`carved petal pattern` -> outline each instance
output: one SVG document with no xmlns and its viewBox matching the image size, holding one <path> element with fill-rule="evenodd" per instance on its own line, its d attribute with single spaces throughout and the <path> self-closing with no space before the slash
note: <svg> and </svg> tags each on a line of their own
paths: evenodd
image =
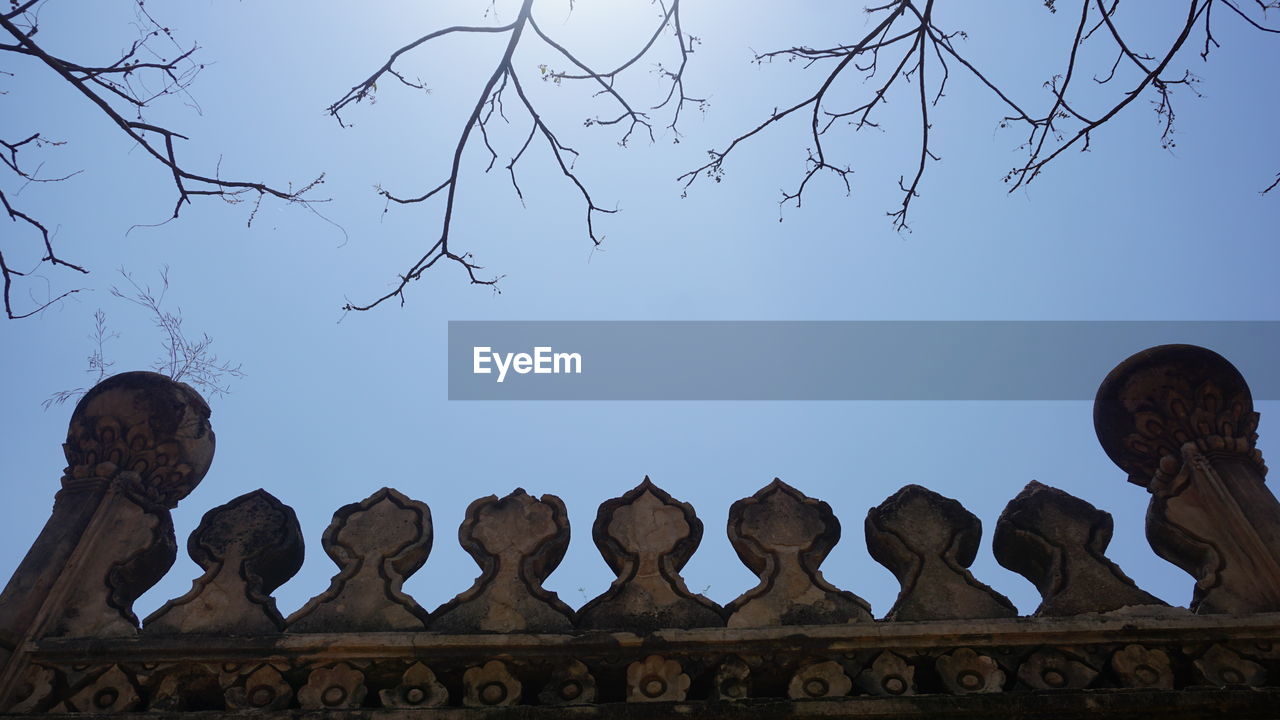
<svg viewBox="0 0 1280 720">
<path fill-rule="evenodd" d="M 1174 688 L 1174 683 L 1170 660 L 1167 654 L 1162 650 L 1145 648 L 1139 645 L 1129 645 L 1113 653 L 1110 664 L 1124 687 L 1161 689 L 1170 690 Z"/>
<path fill-rule="evenodd" d="M 298 699 L 302 709 L 336 709 L 360 707 L 367 693 L 362 673 L 343 662 L 331 668 L 321 668 L 313 670 L 308 677 L 308 681 L 298 692 Z"/>
<path fill-rule="evenodd" d="M 958 694 L 994 693 L 1002 691 L 1006 678 L 1005 674 L 991 657 L 981 655 L 969 648 L 962 648 L 938 658 L 936 664 L 941 680 L 949 691 Z"/>
<path fill-rule="evenodd" d="M 419 707 L 437 707 L 446 704 L 448 700 L 448 689 L 436 679 L 434 672 L 420 662 L 416 662 L 403 673 L 400 685 L 393 689 L 380 691 L 379 696 L 384 707 L 402 708 Z"/>
<path fill-rule="evenodd" d="M 627 702 L 645 702 L 684 701 L 691 683 L 689 676 L 683 673 L 681 664 L 674 660 L 667 660 L 658 655 L 650 655 L 642 661 L 635 662 L 628 666 L 626 674 L 627 691 L 626 696 Z"/>
<path fill-rule="evenodd" d="M 899 655 L 890 651 L 884 651 L 877 656 L 870 667 L 863 670 L 854 680 L 858 688 L 869 694 L 894 696 L 915 694 L 914 674 L 915 668 Z"/>
<path fill-rule="evenodd" d="M 502 661 L 493 660 L 480 667 L 469 668 L 464 674 L 464 704 L 473 707 L 498 706 L 508 706 L 520 704 L 522 685 L 508 670 Z"/>
<path fill-rule="evenodd" d="M 853 684 L 841 665 L 833 660 L 804 666 L 799 669 L 791 679 L 788 686 L 788 697 L 795 699 L 815 699 L 846 696 L 851 691 Z"/>
</svg>

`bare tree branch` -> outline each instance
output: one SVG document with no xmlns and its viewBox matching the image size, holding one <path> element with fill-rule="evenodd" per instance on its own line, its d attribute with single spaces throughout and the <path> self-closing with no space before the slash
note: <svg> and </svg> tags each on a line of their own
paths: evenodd
<svg viewBox="0 0 1280 720">
<path fill-rule="evenodd" d="M 0 15 L 0 28 L 13 42 L 0 44 L 0 52 L 33 57 L 79 93 L 150 156 L 168 170 L 178 195 L 170 220 L 178 217 L 183 205 L 200 196 L 214 196 L 236 204 L 247 194 L 256 196 L 258 203 L 265 196 L 305 205 L 319 201 L 303 197 L 323 181 L 323 174 L 300 188 L 281 188 L 261 182 L 226 179 L 190 170 L 179 158 L 174 140 L 187 137 L 168 128 L 146 122 L 141 112 L 160 97 L 187 93 L 188 86 L 203 67 L 191 60 L 198 47 L 179 48 L 170 30 L 153 20 L 142 0 L 137 0 L 135 9 L 143 29 L 137 39 L 112 62 L 105 64 L 83 64 L 49 52 L 34 40 L 40 26 L 34 13 L 38 2 L 11 3 L 11 9 Z M 23 140 L 14 142 L 0 140 L 0 160 L 15 179 L 25 182 L 51 182 L 65 179 L 76 173 L 59 178 L 40 178 L 19 163 L 19 151 L 35 147 L 63 144 L 49 142 L 36 132 Z M 46 252 L 37 264 L 66 267 L 84 273 L 86 269 L 60 259 L 54 252 L 46 225 L 15 207 L 0 191 L 3 207 L 11 220 L 24 223 L 40 235 Z M 12 290 L 15 280 L 30 274 L 0 261 L 4 282 L 4 302 L 6 314 L 11 319 L 30 317 L 77 290 L 67 291 L 27 312 L 14 311 Z M 175 44 L 176 55 L 168 60 L 149 48 L 149 42 L 156 38 L 166 38 Z M 147 90 L 147 76 L 161 79 L 157 90 Z M 124 104 L 133 119 L 113 104 Z M 139 59 L 144 52 L 160 59 Z"/>
<path fill-rule="evenodd" d="M 573 72 L 558 71 L 545 64 L 538 66 L 538 78 L 558 85 L 579 80 L 589 83 L 616 108 L 616 113 L 588 118 L 583 125 L 622 128 L 619 144 L 625 146 L 638 130 L 651 141 L 655 140 L 654 125 L 648 111 L 668 109 L 672 116 L 666 127 L 678 137 L 677 125 L 682 108 L 689 103 L 705 108 L 705 100 L 686 94 L 683 75 L 697 39 L 685 34 L 680 24 L 680 0 L 663 3 L 656 27 L 637 51 L 612 70 L 598 71 L 571 49 L 553 38 L 533 17 L 534 0 L 523 0 L 513 22 L 492 26 L 455 26 L 431 32 L 392 52 L 385 63 L 327 109 L 345 127 L 342 111 L 374 96 L 378 81 L 387 75 L 400 76 L 395 64 L 407 53 L 448 34 L 507 34 L 506 44 L 471 106 L 471 111 L 453 143 L 452 161 L 445 179 L 419 195 L 400 195 L 379 187 L 378 192 L 390 202 L 405 205 L 421 203 L 441 194 L 445 198 L 438 231 L 425 250 L 398 278 L 389 291 L 367 303 L 345 303 L 345 311 L 366 311 L 396 297 L 404 304 L 406 287 L 443 259 L 461 265 L 471 284 L 495 286 L 502 276 L 480 275 L 482 268 L 471 253 L 454 249 L 454 213 L 461 184 L 462 159 L 476 129 L 489 158 L 484 172 L 495 167 L 499 154 L 488 126 L 496 117 L 510 123 L 503 104 L 503 92 L 512 89 L 532 126 L 505 166 L 518 200 L 525 202 L 516 169 L 537 137 L 541 137 L 557 167 L 584 202 L 586 235 L 595 247 L 603 241 L 596 228 L 597 214 L 611 214 L 617 211 L 599 205 L 574 166 L 578 154 L 548 122 L 521 79 L 521 70 L 512 62 L 515 52 L 532 38 L 568 62 Z M 657 72 L 669 85 L 663 100 L 645 110 L 631 102 L 615 86 L 618 76 L 650 54 L 665 33 L 675 36 L 680 62 L 673 71 L 658 63 Z"/>
</svg>

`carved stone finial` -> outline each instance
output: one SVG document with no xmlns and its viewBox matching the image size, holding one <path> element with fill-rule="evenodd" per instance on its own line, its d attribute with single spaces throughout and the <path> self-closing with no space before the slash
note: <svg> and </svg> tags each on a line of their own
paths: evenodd
<svg viewBox="0 0 1280 720">
<path fill-rule="evenodd" d="M 28 636 L 121 636 L 136 633 L 137 620 L 132 610 L 133 601 L 158 581 L 175 561 L 177 546 L 168 510 L 196 486 L 208 468 L 215 448 L 207 404 L 193 389 L 157 373 L 131 372 L 109 377 L 87 392 L 74 409 L 63 448 L 68 463 L 50 520 L 0 597 L 0 645 L 19 645 Z M 49 619 L 34 625 L 42 611 Z"/>
<path fill-rule="evenodd" d="M 326 591 L 312 599 L 287 620 L 289 632 L 384 631 L 412 631 L 424 629 L 428 613 L 402 590 L 403 581 L 424 565 L 430 551 L 433 537 L 430 510 L 426 504 L 410 499 L 393 489 L 384 487 L 362 501 L 344 506 L 336 512 L 322 539 L 323 548 L 340 568 Z"/>
<path fill-rule="evenodd" d="M 840 523 L 827 503 L 807 496 L 777 478 L 750 497 L 737 501 L 730 507 L 728 525 L 729 539 L 743 563 L 758 576 L 760 583 L 727 605 L 729 627 L 841 623 L 871 620 L 870 606 L 863 599 L 849 592 L 838 589 L 824 579 L 819 567 L 840 537 Z"/>
<path fill-rule="evenodd" d="M 144 621 L 146 633 L 165 634 L 192 633 L 269 634 L 281 631 L 285 625 L 270 594 L 295 574 L 302 566 L 304 549 L 301 531 L 294 511 L 264 490 L 260 489 L 241 496 L 206 513 L 188 541 L 188 553 L 205 572 L 184 596 L 169 601 Z"/>
<path fill-rule="evenodd" d="M 1110 514 L 1060 490 L 1032 481 L 1006 507 L 997 522 L 993 543 L 994 554 L 1001 565 L 1024 576 L 1036 586 L 1044 599 L 1034 615 L 1041 616 L 1062 616 L 1093 612 L 1108 612 L 1131 606 L 1167 607 L 1162 601 L 1140 589 L 1104 553 L 1111 539 L 1113 524 Z"/>
<path fill-rule="evenodd" d="M 572 629 L 572 610 L 542 584 L 563 558 L 569 541 L 569 524 L 564 504 L 557 496 L 547 494 L 535 499 L 519 488 L 502 499 L 492 496 L 476 500 L 468 508 L 459 532 L 459 542 L 483 569 L 472 587 L 432 613 L 428 629 L 441 632 L 461 633 L 478 632 L 566 632 Z"/>
<path fill-rule="evenodd" d="M 132 473 L 121 479 L 130 489 L 167 508 L 172 508 L 198 485 L 211 463 L 215 445 L 214 435 L 209 422 L 210 410 L 203 398 L 188 385 L 175 382 L 158 373 L 138 371 L 119 374 L 103 380 L 80 399 L 73 413 L 64 449 L 68 464 L 63 481 L 64 486 L 78 482 L 117 479 L 121 473 Z"/>
<path fill-rule="evenodd" d="M 893 572 L 901 584 L 901 591 L 886 620 L 929 620 L 1010 617 L 1018 615 L 1016 608 L 1006 597 L 975 579 L 968 569 L 974 560 L 981 540 L 981 521 L 958 502 L 917 485 L 908 485 L 868 512 L 865 527 L 868 548 L 873 558 Z"/>
<path fill-rule="evenodd" d="M 1099 440 L 1109 457 L 1129 475 L 1129 481 L 1147 488 L 1159 478 L 1167 483 L 1183 463 L 1183 446 L 1191 442 L 1203 452 L 1230 452 L 1243 454 L 1261 466 L 1262 458 L 1256 447 L 1259 414 L 1254 411 L 1250 389 L 1237 369 L 1223 357 L 1207 349 L 1191 345 L 1162 345 L 1134 354 L 1111 371 L 1100 386 L 1094 405 L 1094 424 Z"/>
<path fill-rule="evenodd" d="M 1256 447 L 1258 418 L 1249 389 L 1239 372 L 1224 358 L 1206 349 L 1188 345 L 1164 345 L 1138 353 L 1117 366 L 1100 385 L 1094 408 L 1095 429 L 1106 453 L 1129 475 L 1129 480 L 1144 487 L 1152 494 L 1146 521 L 1147 538 L 1157 554 L 1185 570 L 1197 580 L 1190 607 L 1197 612 L 1243 613 L 1280 610 L 1280 504 L 1265 485 L 1266 468 Z"/>
<path fill-rule="evenodd" d="M 600 506 L 593 528 L 593 540 L 617 577 L 608 590 L 582 607 L 578 614 L 578 626 L 585 629 L 606 630 L 624 630 L 642 634 L 665 628 L 692 628 L 724 625 L 721 607 L 708 599 L 688 590 L 680 572 L 700 543 L 703 529 L 691 505 L 675 500 L 646 477 L 640 485 L 620 497 L 607 501 Z"/>
</svg>

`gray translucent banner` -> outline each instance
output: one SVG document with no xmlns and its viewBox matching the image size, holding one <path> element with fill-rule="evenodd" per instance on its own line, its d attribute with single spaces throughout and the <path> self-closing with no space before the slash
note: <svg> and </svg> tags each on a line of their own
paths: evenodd
<svg viewBox="0 0 1280 720">
<path fill-rule="evenodd" d="M 448 330 L 448 390 L 449 400 L 1092 400 L 1103 377 L 1127 356 L 1153 345 L 1177 343 L 1199 344 L 1223 355 L 1241 370 L 1258 400 L 1280 398 L 1280 321 L 575 321 L 569 322 L 451 321 Z"/>
</svg>

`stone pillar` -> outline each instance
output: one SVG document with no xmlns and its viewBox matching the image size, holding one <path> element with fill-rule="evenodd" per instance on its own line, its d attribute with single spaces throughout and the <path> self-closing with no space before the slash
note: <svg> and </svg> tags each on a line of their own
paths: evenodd
<svg viewBox="0 0 1280 720">
<path fill-rule="evenodd" d="M 207 403 L 193 389 L 154 372 L 128 372 L 108 378 L 89 391 L 75 407 L 64 448 L 68 464 L 49 520 L 0 596 L 0 708 L 26 663 L 22 649 L 31 641 L 54 636 L 120 636 L 136 633 L 138 625 L 131 603 L 163 576 L 177 556 L 170 510 L 198 484 L 209 467 L 215 447 Z"/>
<path fill-rule="evenodd" d="M 1151 495 L 1146 521 L 1146 535 L 1156 553 L 1190 573 L 1196 580 L 1191 609 L 1199 613 L 1242 613 L 1280 610 L 1280 504 L 1265 484 L 1266 467 L 1256 446 L 1258 414 L 1254 412 L 1249 388 L 1236 368 L 1213 351 L 1190 345 L 1163 345 L 1136 354 L 1117 366 L 1102 383 L 1095 402 L 1094 419 L 1099 441 L 1112 460 Z"/>
</svg>

